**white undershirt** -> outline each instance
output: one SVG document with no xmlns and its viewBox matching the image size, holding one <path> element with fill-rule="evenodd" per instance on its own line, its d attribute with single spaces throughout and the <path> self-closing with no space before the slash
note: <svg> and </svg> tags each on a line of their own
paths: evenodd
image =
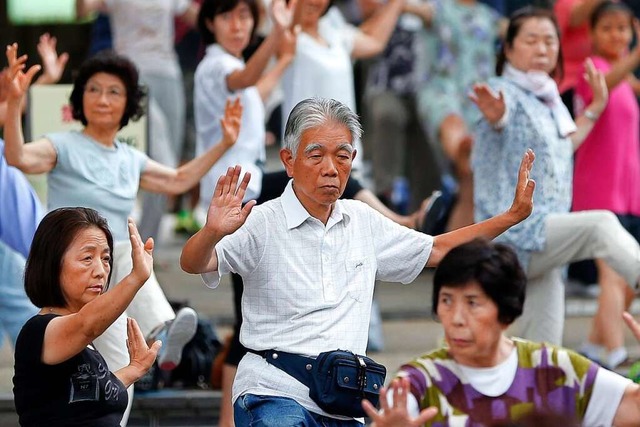
<svg viewBox="0 0 640 427">
<path fill-rule="evenodd" d="M 487 396 L 496 397 L 505 393 L 511 385 L 515 377 L 518 366 L 517 348 L 514 346 L 508 358 L 499 364 L 493 367 L 483 368 L 476 368 L 457 364 L 460 370 L 468 380 L 472 387 L 480 393 Z"/>
</svg>

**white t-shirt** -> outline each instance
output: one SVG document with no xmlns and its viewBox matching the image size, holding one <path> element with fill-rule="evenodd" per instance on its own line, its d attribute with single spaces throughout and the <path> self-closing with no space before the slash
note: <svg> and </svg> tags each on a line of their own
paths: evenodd
<svg viewBox="0 0 640 427">
<path fill-rule="evenodd" d="M 134 62 L 141 72 L 176 77 L 180 75 L 180 68 L 174 48 L 174 17 L 181 15 L 187 10 L 191 0 L 104 0 L 109 14 L 114 43 L 114 48 L 118 53 L 126 56 Z"/>
<path fill-rule="evenodd" d="M 245 197 L 245 201 L 257 198 L 260 194 L 262 181 L 262 166 L 266 160 L 265 143 L 265 112 L 262 100 L 255 86 L 232 92 L 227 89 L 226 77 L 234 71 L 245 68 L 243 60 L 230 55 L 219 44 L 213 44 L 207 47 L 205 56 L 196 69 L 194 81 L 194 112 L 197 135 L 196 144 L 196 154 L 200 155 L 219 142 L 223 136 L 219 120 L 224 117 L 224 109 L 227 98 L 240 96 L 243 107 L 240 132 L 236 143 L 213 166 L 202 179 L 200 185 L 200 204 L 206 213 L 217 182 L 220 176 L 226 173 L 227 168 L 238 164 L 242 166 L 243 172 L 251 172 L 251 178 Z"/>
<path fill-rule="evenodd" d="M 313 97 L 318 97 L 334 99 L 343 103 L 356 113 L 355 91 L 351 56 L 355 35 L 358 29 L 347 23 L 338 19 L 336 15 L 330 12 L 320 20 L 319 32 L 326 44 L 320 43 L 305 32 L 301 32 L 297 37 L 296 56 L 285 72 L 281 81 L 284 94 L 282 109 L 284 127 L 289 114 L 296 104 L 305 99 Z M 358 170 L 362 168 L 363 151 L 361 141 L 357 140 L 354 145 L 358 152 L 353 164 L 353 169 Z"/>
</svg>

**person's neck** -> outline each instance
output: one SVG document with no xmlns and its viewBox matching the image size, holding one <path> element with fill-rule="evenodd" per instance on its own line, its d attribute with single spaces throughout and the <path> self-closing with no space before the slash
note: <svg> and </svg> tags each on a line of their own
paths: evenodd
<svg viewBox="0 0 640 427">
<path fill-rule="evenodd" d="M 328 220 L 331 215 L 333 208 L 333 204 L 329 205 L 321 204 L 313 202 L 302 194 L 299 194 L 296 189 L 294 184 L 293 190 L 296 197 L 301 204 L 310 215 L 320 221 L 326 226 Z"/>
<path fill-rule="evenodd" d="M 515 343 L 509 338 L 503 335 L 502 335 L 495 347 L 490 351 L 489 351 L 487 356 L 481 355 L 469 360 L 458 362 L 462 365 L 473 368 L 489 368 L 494 367 L 506 361 L 515 347 Z"/>
<path fill-rule="evenodd" d="M 311 23 L 301 24 L 301 31 L 305 32 L 306 33 L 311 37 L 316 40 L 322 43 L 326 43 L 322 37 L 319 32 L 319 25 L 317 22 L 314 24 Z"/>
<path fill-rule="evenodd" d="M 218 45 L 223 49 L 221 50 L 223 50 L 230 55 L 240 59 L 242 58 L 242 51 L 238 52 L 234 52 L 230 50 L 225 46 L 221 44 Z M 245 47 L 246 49 L 246 46 Z"/>
<path fill-rule="evenodd" d="M 92 126 L 88 126 L 83 129 L 83 134 L 93 139 L 97 142 L 105 146 L 110 147 L 114 146 L 114 140 L 117 134 L 117 130 L 101 128 L 96 127 Z"/>
</svg>

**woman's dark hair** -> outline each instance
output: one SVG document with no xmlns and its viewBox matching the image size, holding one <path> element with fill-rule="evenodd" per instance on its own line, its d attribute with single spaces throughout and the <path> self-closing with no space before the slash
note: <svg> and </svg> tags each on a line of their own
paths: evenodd
<svg viewBox="0 0 640 427">
<path fill-rule="evenodd" d="M 257 0 L 204 0 L 200 8 L 197 23 L 197 27 L 205 44 L 208 45 L 216 43 L 216 36 L 209 29 L 206 24 L 206 20 L 213 20 L 217 15 L 231 11 L 239 4 L 243 2 L 247 4 L 249 8 L 254 21 L 254 26 L 251 32 L 250 40 L 254 39 L 255 32 L 259 24 L 259 12 Z"/>
<path fill-rule="evenodd" d="M 590 27 L 591 29 L 595 28 L 599 20 L 605 15 L 609 13 L 616 12 L 621 12 L 626 13 L 629 17 L 630 24 L 632 27 L 633 23 L 634 15 L 631 9 L 623 2 L 617 1 L 606 0 L 598 5 L 593 11 L 590 17 Z"/>
<path fill-rule="evenodd" d="M 522 314 L 525 297 L 526 281 L 526 275 L 519 263 L 515 252 L 509 246 L 484 239 L 476 239 L 451 249 L 443 258 L 436 269 L 433 281 L 432 312 L 437 316 L 439 294 L 442 287 L 462 287 L 467 285 L 471 282 L 477 282 L 488 296 L 498 307 L 498 321 L 505 325 L 509 325 Z"/>
<path fill-rule="evenodd" d="M 35 233 L 25 267 L 25 292 L 33 304 L 38 307 L 64 307 L 67 303 L 62 292 L 60 281 L 63 259 L 66 252 L 78 234 L 83 230 L 95 227 L 104 232 L 111 254 L 113 254 L 113 238 L 106 219 L 93 209 L 81 207 L 55 209 L 48 213 L 41 221 Z M 106 283 L 108 287 L 111 276 L 111 269 Z M 109 261 L 109 266 L 113 266 L 112 256 Z"/>
<path fill-rule="evenodd" d="M 506 56 L 506 49 L 513 47 L 514 40 L 518 35 L 521 28 L 525 21 L 533 18 L 542 19 L 547 19 L 552 22 L 559 40 L 560 38 L 560 32 L 557 20 L 552 10 L 531 6 L 527 6 L 517 10 L 510 16 L 509 23 L 496 63 L 496 75 L 501 76 L 507 61 Z M 558 51 L 558 55 L 556 67 L 551 71 L 550 75 L 557 80 L 562 80 L 564 74 L 562 49 L 560 45 Z"/>
<path fill-rule="evenodd" d="M 144 113 L 142 102 L 145 95 L 143 88 L 139 84 L 139 74 L 135 65 L 128 59 L 109 50 L 99 52 L 99 53 L 83 62 L 79 69 L 70 98 L 72 109 L 73 118 L 81 121 L 83 125 L 87 126 L 87 120 L 84 113 L 83 98 L 84 91 L 88 80 L 94 75 L 101 72 L 118 77 L 122 82 L 125 87 L 126 93 L 126 104 L 124 112 L 120 122 L 120 128 L 126 126 L 130 119 L 134 121 L 140 118 Z"/>
</svg>

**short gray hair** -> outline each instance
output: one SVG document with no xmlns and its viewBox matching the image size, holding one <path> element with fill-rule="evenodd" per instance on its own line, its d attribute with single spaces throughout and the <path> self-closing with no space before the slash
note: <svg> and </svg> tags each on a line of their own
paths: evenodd
<svg viewBox="0 0 640 427">
<path fill-rule="evenodd" d="M 306 99 L 298 103 L 293 109 L 289 115 L 285 128 L 284 141 L 284 147 L 290 150 L 294 158 L 295 158 L 302 135 L 306 130 L 318 127 L 332 121 L 342 124 L 347 128 L 351 135 L 352 140 L 352 144 L 362 136 L 362 128 L 358 116 L 354 112 L 341 102 L 331 99 L 314 97 Z"/>
</svg>

